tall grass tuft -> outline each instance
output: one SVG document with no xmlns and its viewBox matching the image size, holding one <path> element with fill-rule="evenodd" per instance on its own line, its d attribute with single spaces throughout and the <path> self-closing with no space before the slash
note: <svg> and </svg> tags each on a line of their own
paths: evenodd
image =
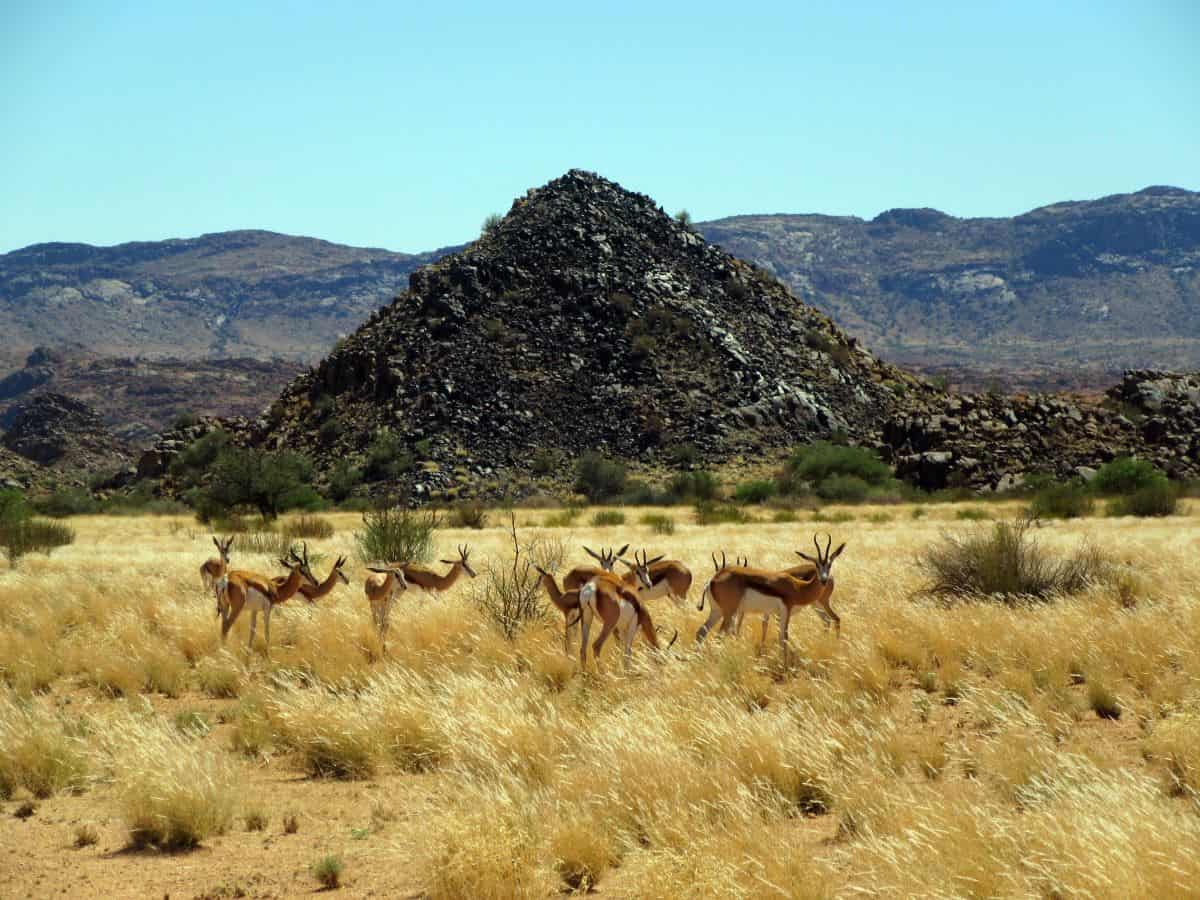
<svg viewBox="0 0 1200 900">
<path fill-rule="evenodd" d="M 61 717 L 45 702 L 38 700 L 25 703 L 9 693 L 0 695 L 0 799 L 11 797 L 17 788 L 24 788 L 36 797 L 43 798 L 65 790 L 79 790 L 85 785 L 90 768 L 85 746 L 74 727 Z"/>
<path fill-rule="evenodd" d="M 433 532 L 440 524 L 437 512 L 420 513 L 398 507 L 363 513 L 363 530 L 355 533 L 360 559 L 365 562 L 380 561 L 396 563 L 401 562 L 427 562 L 433 555 Z"/>
<path fill-rule="evenodd" d="M 997 522 L 990 529 L 963 536 L 947 534 L 937 543 L 925 549 L 919 556 L 922 567 L 932 574 L 931 593 L 944 596 L 991 596 L 1008 601 L 1024 598 L 1046 599 L 1056 595 L 1075 593 L 1107 575 L 1110 567 L 1106 557 L 1098 549 L 1086 544 L 1066 558 L 1056 559 L 1041 548 L 1030 532 L 1030 520 L 1021 518 L 1011 522 Z"/>
</svg>

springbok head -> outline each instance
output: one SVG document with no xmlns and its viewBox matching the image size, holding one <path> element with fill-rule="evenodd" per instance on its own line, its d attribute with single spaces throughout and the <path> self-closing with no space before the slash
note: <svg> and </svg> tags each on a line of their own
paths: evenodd
<svg viewBox="0 0 1200 900">
<path fill-rule="evenodd" d="M 381 563 L 374 563 L 366 566 L 367 571 L 379 574 L 390 575 L 394 580 L 394 590 L 401 592 L 408 590 L 408 584 L 403 571 L 403 567 L 407 563 L 397 563 L 393 564 Z"/>
<path fill-rule="evenodd" d="M 827 535 L 828 540 L 823 552 L 820 546 L 817 537 L 814 533 L 813 541 L 817 551 L 817 557 L 814 558 L 800 551 L 796 551 L 797 555 L 814 565 L 818 578 L 822 584 L 827 583 L 830 577 L 830 572 L 833 561 L 842 553 L 846 545 L 844 541 L 831 555 L 829 551 L 832 543 L 832 535 Z"/>
<path fill-rule="evenodd" d="M 463 569 L 471 578 L 475 578 L 477 573 L 469 564 L 469 547 L 461 544 L 458 548 L 459 559 L 455 560 L 450 560 L 444 559 L 440 561 L 444 564 L 451 565 L 461 565 Z"/>
<path fill-rule="evenodd" d="M 635 561 L 632 565 L 627 560 L 619 559 L 622 563 L 635 573 L 638 583 L 647 590 L 651 589 L 653 585 L 649 571 L 650 566 L 662 559 L 662 555 L 648 559 L 646 551 L 642 550 L 640 557 L 635 550 Z"/>
<path fill-rule="evenodd" d="M 290 549 L 287 557 L 279 559 L 279 563 L 291 572 L 297 571 L 314 587 L 318 586 L 318 582 L 312 573 L 309 564 L 307 544 L 305 541 L 302 545 L 302 556 L 297 554 L 294 547 Z"/>
<path fill-rule="evenodd" d="M 608 571 L 612 571 L 615 567 L 616 562 L 628 549 L 628 543 L 614 553 L 611 548 L 606 549 L 602 548 L 600 555 L 585 546 L 583 548 L 588 554 L 598 561 L 602 569 Z"/>
<path fill-rule="evenodd" d="M 227 566 L 229 566 L 231 549 L 236 536 L 231 536 L 226 540 L 223 541 L 215 535 L 211 538 L 217 548 L 222 562 Z"/>
<path fill-rule="evenodd" d="M 350 582 L 348 577 L 343 570 L 343 568 L 347 562 L 347 558 L 343 556 L 339 556 L 334 564 L 333 571 L 338 579 L 344 584 L 348 586 Z"/>
</svg>

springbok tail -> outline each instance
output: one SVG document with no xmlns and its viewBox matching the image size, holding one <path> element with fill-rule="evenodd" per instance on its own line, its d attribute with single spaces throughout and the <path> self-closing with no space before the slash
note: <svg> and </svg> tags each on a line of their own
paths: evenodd
<svg viewBox="0 0 1200 900">
<path fill-rule="evenodd" d="M 702 593 L 701 599 L 697 609 L 698 611 L 702 611 L 711 594 L 711 582 L 705 585 L 705 587 Z"/>
</svg>

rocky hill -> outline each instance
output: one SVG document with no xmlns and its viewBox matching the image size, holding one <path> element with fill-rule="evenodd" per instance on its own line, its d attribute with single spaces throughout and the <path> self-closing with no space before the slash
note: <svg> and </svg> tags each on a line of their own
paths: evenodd
<svg viewBox="0 0 1200 900">
<path fill-rule="evenodd" d="M 1055 377 L 1068 370 L 1079 384 L 1109 383 L 1122 368 L 1200 368 L 1200 194 L 1166 186 L 1091 201 L 1056 203 L 1013 218 L 960 219 L 932 209 L 897 209 L 870 220 L 816 215 L 751 215 L 699 224 L 703 236 L 739 257 L 756 262 L 788 284 L 801 299 L 827 312 L 837 323 L 891 361 L 928 370 L 939 368 L 976 385 L 990 378 L 1022 384 L 1063 384 Z"/>
<path fill-rule="evenodd" d="M 35 346 L 66 348 L 95 357 L 172 357 L 180 360 L 230 356 L 313 362 L 341 335 L 352 331 L 375 309 L 405 286 L 409 272 L 439 256 L 441 251 L 413 255 L 343 246 L 313 239 L 255 230 L 209 234 L 195 239 L 131 243 L 108 247 L 61 243 L 35 245 L 0 256 L 0 330 L 6 337 L 0 352 L 0 372 L 17 368 Z"/>
<path fill-rule="evenodd" d="M 0 482 L 36 490 L 86 484 L 90 476 L 100 473 L 108 475 L 131 466 L 130 448 L 111 433 L 92 407 L 75 399 L 51 392 L 42 392 L 10 410 L 0 442 Z"/>
<path fill-rule="evenodd" d="M 345 460 L 362 460 L 379 432 L 388 431 L 421 462 L 411 479 L 417 497 L 480 480 L 508 481 L 541 465 L 536 458 L 569 458 L 592 448 L 651 466 L 687 443 L 713 459 L 777 448 L 839 432 L 866 440 L 877 432 L 880 409 L 891 409 L 898 395 L 933 393 L 920 379 L 881 362 L 816 310 L 798 301 L 775 279 L 720 250 L 664 213 L 652 200 L 590 173 L 575 170 L 517 200 L 499 225 L 466 250 L 412 273 L 409 290 L 375 314 L 311 372 L 293 382 L 272 409 L 271 422 L 255 439 L 269 446 L 309 448 L 323 470 Z"/>
<path fill-rule="evenodd" d="M 113 433 L 125 442 L 143 444 L 169 427 L 180 415 L 257 416 L 304 367 L 300 363 L 282 360 L 264 361 L 243 358 L 184 360 L 176 358 L 153 359 L 144 357 L 96 358 L 84 353 L 37 348 L 27 357 L 24 366 L 0 377 L 0 430 L 6 427 L 17 406 L 46 391 L 64 394 L 89 404 Z"/>
</svg>

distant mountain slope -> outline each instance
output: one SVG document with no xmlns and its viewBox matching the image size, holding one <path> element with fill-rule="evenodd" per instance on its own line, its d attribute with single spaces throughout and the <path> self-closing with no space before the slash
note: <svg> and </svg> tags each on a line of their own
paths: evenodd
<svg viewBox="0 0 1200 900">
<path fill-rule="evenodd" d="M 826 312 L 843 328 L 892 361 L 923 367 L 954 364 L 1001 370 L 1088 368 L 1107 371 L 1150 366 L 1194 369 L 1200 366 L 1200 193 L 1169 187 L 1151 187 L 1133 194 L 1116 195 L 1093 201 L 1056 203 L 1013 218 L 959 219 L 931 209 L 891 209 L 872 220 L 816 215 L 747 215 L 698 224 L 699 232 L 734 255 L 758 263 L 789 284 L 800 298 Z"/>
<path fill-rule="evenodd" d="M 0 256 L 0 330 L 6 337 L 0 352 L 0 372 L 17 367 L 34 346 L 77 346 L 95 356 L 252 357 L 315 361 L 343 334 L 351 333 L 368 315 L 406 287 L 409 272 L 443 254 L 443 250 L 414 255 L 343 246 L 319 240 L 260 231 L 233 231 L 184 240 L 131 243 L 110 247 L 58 243 L 38 244 Z"/>
</svg>

